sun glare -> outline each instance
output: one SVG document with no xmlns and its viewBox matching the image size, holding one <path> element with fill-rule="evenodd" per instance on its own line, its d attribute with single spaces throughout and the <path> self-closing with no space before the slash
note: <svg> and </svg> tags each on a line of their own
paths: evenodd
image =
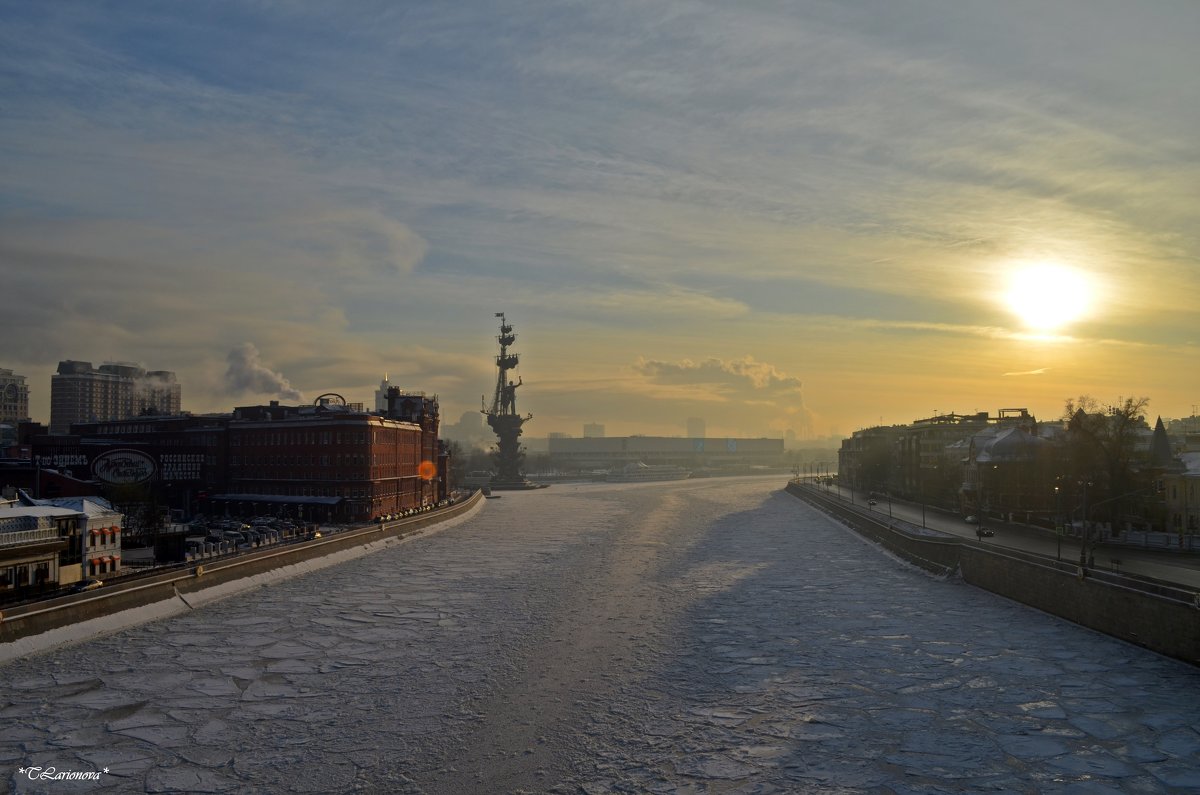
<svg viewBox="0 0 1200 795">
<path fill-rule="evenodd" d="M 1007 306 L 1027 327 L 1040 332 L 1056 331 L 1080 319 L 1089 311 L 1092 300 L 1092 290 L 1088 277 L 1079 270 L 1052 263 L 1036 263 L 1023 266 L 1012 277 L 1005 299 Z"/>
</svg>

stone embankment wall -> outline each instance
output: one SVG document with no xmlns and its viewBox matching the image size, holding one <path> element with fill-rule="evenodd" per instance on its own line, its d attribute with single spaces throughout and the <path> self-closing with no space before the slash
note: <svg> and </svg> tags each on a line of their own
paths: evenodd
<svg viewBox="0 0 1200 795">
<path fill-rule="evenodd" d="M 391 522 L 333 534 L 293 544 L 272 546 L 231 557 L 172 567 L 162 573 L 119 580 L 98 590 L 12 607 L 0 614 L 0 661 L 65 643 L 78 641 L 143 621 L 190 610 L 194 607 L 250 588 L 284 574 L 299 574 L 364 554 L 439 524 L 462 518 L 482 504 L 482 495 L 477 491 L 470 498 L 450 507 Z"/>
<path fill-rule="evenodd" d="M 1196 665 L 1200 665 L 1200 596 L 1187 588 L 1142 577 L 1092 569 L 1081 570 L 1078 565 L 943 534 L 908 532 L 857 510 L 840 501 L 791 482 L 787 490 L 895 554 L 931 572 L 944 575 L 956 573 L 968 583 L 1101 632 Z"/>
</svg>

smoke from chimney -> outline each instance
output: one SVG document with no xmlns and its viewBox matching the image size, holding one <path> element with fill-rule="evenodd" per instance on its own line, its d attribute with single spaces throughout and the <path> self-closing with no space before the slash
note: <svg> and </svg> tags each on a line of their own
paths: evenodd
<svg viewBox="0 0 1200 795">
<path fill-rule="evenodd" d="M 246 342 L 230 351 L 227 357 L 228 367 L 225 376 L 227 385 L 233 392 L 249 392 L 274 395 L 285 399 L 297 401 L 303 400 L 301 393 L 293 387 L 283 375 L 266 367 L 261 361 L 259 351 L 252 343 Z"/>
</svg>

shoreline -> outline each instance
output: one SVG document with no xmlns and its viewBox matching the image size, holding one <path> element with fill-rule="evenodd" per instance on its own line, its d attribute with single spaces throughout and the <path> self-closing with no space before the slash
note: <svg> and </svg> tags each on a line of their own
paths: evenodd
<svg viewBox="0 0 1200 795">
<path fill-rule="evenodd" d="M 325 568 L 402 544 L 415 537 L 447 529 L 473 517 L 485 504 L 479 491 L 462 502 L 443 510 L 282 547 L 271 547 L 238 557 L 188 566 L 107 592 L 81 594 L 45 603 L 26 604 L 0 614 L 0 664 L 92 639 L 141 624 L 185 613 L 241 593 Z"/>
</svg>

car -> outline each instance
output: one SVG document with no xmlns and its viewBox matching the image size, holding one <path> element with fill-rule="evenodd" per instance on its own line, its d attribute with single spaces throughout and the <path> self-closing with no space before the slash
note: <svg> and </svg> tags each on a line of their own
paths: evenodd
<svg viewBox="0 0 1200 795">
<path fill-rule="evenodd" d="M 994 537 L 995 534 L 993 530 L 982 526 L 977 529 L 977 533 L 979 537 Z"/>
<path fill-rule="evenodd" d="M 868 505 L 872 506 L 877 505 L 877 501 L 874 499 L 869 499 L 868 501 Z"/>
<path fill-rule="evenodd" d="M 964 521 L 969 524 L 978 524 L 978 518 L 974 515 L 969 515 L 965 517 Z"/>
<path fill-rule="evenodd" d="M 89 578 L 74 584 L 70 590 L 73 593 L 79 593 L 92 590 L 99 588 L 103 585 L 103 581 L 95 578 Z"/>
</svg>

